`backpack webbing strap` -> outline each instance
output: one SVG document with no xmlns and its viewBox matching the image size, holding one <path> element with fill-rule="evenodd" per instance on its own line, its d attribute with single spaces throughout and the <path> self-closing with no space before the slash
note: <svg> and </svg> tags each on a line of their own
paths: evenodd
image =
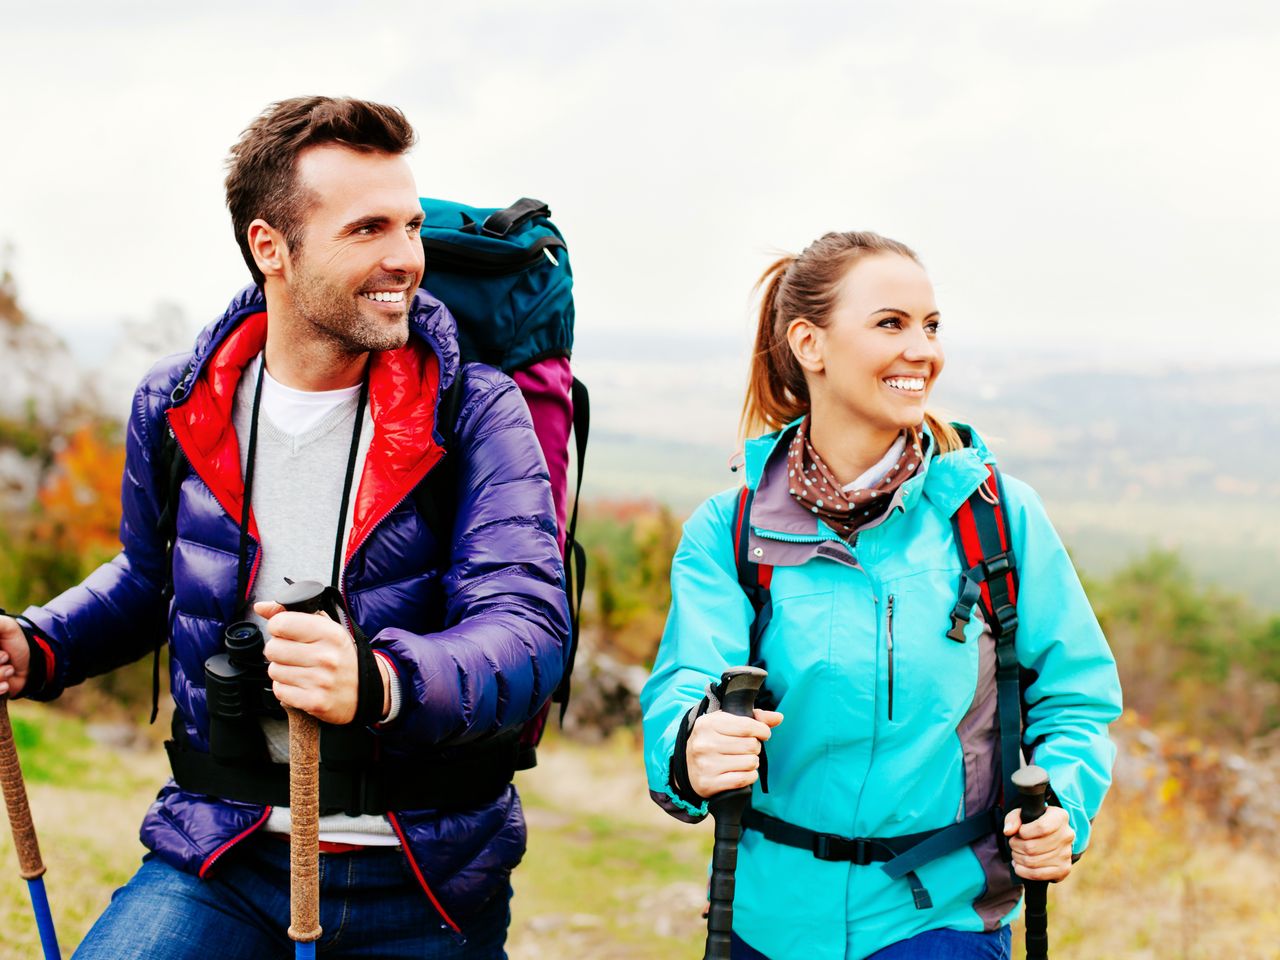
<svg viewBox="0 0 1280 960">
<path fill-rule="evenodd" d="M 165 499 L 161 506 L 155 527 L 163 541 L 165 550 L 164 577 L 161 594 L 162 602 L 167 606 L 174 594 L 173 558 L 177 540 L 177 515 L 181 489 L 186 473 L 185 457 L 172 431 L 166 428 L 162 439 L 158 465 L 164 482 Z M 149 723 L 154 725 L 158 716 L 160 692 L 160 671 L 161 649 L 168 640 L 164 636 L 154 649 L 152 664 L 152 702 Z"/>
<path fill-rule="evenodd" d="M 749 630 L 748 665 L 765 668 L 760 649 L 763 633 L 771 621 L 773 610 L 770 588 L 773 570 L 773 565 L 756 563 L 750 559 L 749 545 L 750 535 L 750 512 L 755 490 L 745 486 L 740 493 L 735 528 L 735 560 L 739 583 L 748 598 L 753 610 L 753 617 Z M 768 793 L 768 758 L 766 746 L 762 742 L 760 757 L 760 785 L 763 793 Z M 756 698 L 756 707 L 772 710 L 777 705 L 766 685 L 760 689 Z"/>
<path fill-rule="evenodd" d="M 929 909 L 934 905 L 917 872 L 919 868 L 937 858 L 990 835 L 1000 821 L 999 808 L 994 808 L 940 828 L 902 836 L 849 838 L 810 830 L 750 808 L 742 816 L 742 828 L 755 830 L 771 841 L 809 851 L 819 860 L 850 863 L 862 866 L 875 862 L 883 863 L 881 869 L 892 879 L 906 879 L 910 885 L 916 909 Z"/>
<path fill-rule="evenodd" d="M 750 559 L 749 545 L 750 535 L 750 513 L 755 491 L 745 486 L 740 493 L 735 528 L 735 556 L 739 584 L 750 601 L 754 614 L 749 633 L 749 665 L 761 666 L 760 643 L 764 632 L 771 620 L 773 611 L 770 588 L 773 569 L 772 565 L 756 563 Z"/>
<path fill-rule="evenodd" d="M 511 781 L 517 766 L 518 734 L 504 734 L 446 758 L 421 756 L 408 765 L 391 762 L 374 763 L 363 769 L 329 765 L 322 759 L 319 771 L 320 812 L 354 815 L 384 814 L 390 810 L 417 810 L 422 809 L 469 810 L 488 804 L 501 795 Z M 182 790 L 239 802 L 287 807 L 290 798 L 288 764 L 245 761 L 226 763 L 190 745 L 184 733 L 176 731 L 175 738 L 164 742 L 174 780 Z"/>
<path fill-rule="evenodd" d="M 562 678 L 551 699 L 560 704 L 559 714 L 562 725 L 568 704 L 571 688 L 571 678 L 579 642 L 581 614 L 587 567 L 586 549 L 576 540 L 576 533 L 586 451 L 590 425 L 590 409 L 589 394 L 585 385 L 574 376 L 571 387 L 572 423 L 576 456 L 576 475 L 573 506 L 566 530 L 565 551 L 566 592 L 569 600 L 570 626 L 570 645 Z"/>
<path fill-rule="evenodd" d="M 953 627 L 948 636 L 963 643 L 963 623 L 968 621 L 974 602 L 979 603 L 996 643 L 997 705 L 1000 729 L 1002 802 L 1007 803 L 1018 794 L 1010 778 L 1021 765 L 1021 703 L 1020 674 L 1015 643 L 1018 620 L 1016 610 L 1016 562 L 1011 548 L 1003 505 L 1003 487 L 995 468 L 988 466 L 989 477 L 953 516 L 953 528 L 964 571 L 960 599 L 953 614 Z"/>
<path fill-rule="evenodd" d="M 510 232 L 528 221 L 537 217 L 551 218 L 550 207 L 542 201 L 525 197 L 508 207 L 490 214 L 480 226 L 480 232 L 486 235 L 502 238 L 507 237 Z"/>
</svg>

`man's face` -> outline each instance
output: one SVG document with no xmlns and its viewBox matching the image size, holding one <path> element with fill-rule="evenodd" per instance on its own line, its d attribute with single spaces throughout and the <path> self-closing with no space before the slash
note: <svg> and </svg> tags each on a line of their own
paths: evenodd
<svg viewBox="0 0 1280 960">
<path fill-rule="evenodd" d="M 422 277 L 424 262 L 419 232 L 423 217 L 413 176 L 404 156 L 373 152 L 365 153 L 332 144 L 308 148 L 297 157 L 297 188 L 310 193 L 301 230 L 301 249 L 292 252 L 284 291 L 298 317 L 319 335 L 354 353 L 393 349 L 405 345 L 408 335 L 407 308 Z"/>
</svg>

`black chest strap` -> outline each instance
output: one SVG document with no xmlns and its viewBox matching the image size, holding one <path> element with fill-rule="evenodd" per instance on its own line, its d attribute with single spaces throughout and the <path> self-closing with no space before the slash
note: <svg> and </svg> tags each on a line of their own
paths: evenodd
<svg viewBox="0 0 1280 960">
<path fill-rule="evenodd" d="M 932 900 L 916 872 L 920 867 L 939 857 L 982 839 L 1003 826 L 1003 816 L 997 807 L 937 829 L 893 837 L 847 838 L 836 834 L 822 833 L 792 824 L 764 813 L 753 807 L 743 813 L 742 828 L 755 830 L 770 841 L 808 851 L 817 859 L 863 866 L 876 862 L 883 863 L 881 868 L 890 878 L 908 880 L 916 909 L 932 908 Z"/>
<path fill-rule="evenodd" d="M 490 743 L 462 748 L 453 756 L 417 759 L 410 764 L 373 763 L 364 768 L 339 768 L 320 763 L 320 812 L 324 815 L 342 813 L 352 816 L 421 809 L 468 810 L 484 806 L 500 796 L 512 779 L 516 768 L 519 739 L 518 732 L 501 736 Z M 183 790 L 225 800 L 272 806 L 289 806 L 289 764 L 262 761 L 231 764 L 217 761 L 208 753 L 194 749 L 175 739 L 165 742 L 174 780 Z"/>
</svg>

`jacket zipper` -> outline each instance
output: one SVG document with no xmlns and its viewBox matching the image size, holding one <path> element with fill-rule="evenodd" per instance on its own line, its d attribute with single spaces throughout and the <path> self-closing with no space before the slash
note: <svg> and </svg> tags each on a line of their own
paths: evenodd
<svg viewBox="0 0 1280 960">
<path fill-rule="evenodd" d="M 889 594 L 887 604 L 887 661 L 888 683 L 888 720 L 893 721 L 894 681 L 894 648 L 893 619 L 895 600 L 895 595 Z"/>
</svg>

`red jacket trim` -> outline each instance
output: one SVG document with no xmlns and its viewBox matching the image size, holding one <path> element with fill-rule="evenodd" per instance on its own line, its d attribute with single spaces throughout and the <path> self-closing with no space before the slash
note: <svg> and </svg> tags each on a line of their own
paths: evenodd
<svg viewBox="0 0 1280 960">
<path fill-rule="evenodd" d="M 371 354 L 369 407 L 374 429 L 353 505 L 352 528 L 344 564 L 349 561 L 383 517 L 403 501 L 443 455 L 433 436 L 440 363 L 433 349 L 413 335 L 405 347 Z M 239 443 L 232 419 L 236 391 L 245 368 L 265 347 L 268 322 L 266 312 L 251 315 L 229 334 L 207 362 L 186 401 L 168 409 L 168 418 L 177 440 L 197 475 L 208 487 L 224 510 L 238 523 L 243 509 L 244 489 Z M 258 540 L 257 526 L 250 510 L 249 534 Z"/>
<path fill-rule="evenodd" d="M 414 874 L 431 903 L 448 926 L 456 932 L 461 933 L 460 927 L 443 908 L 430 888 L 411 850 L 402 827 L 394 813 L 388 811 L 387 818 L 400 840 L 402 851 L 411 867 Z"/>
<path fill-rule="evenodd" d="M 220 846 L 204 860 L 198 872 L 198 876 L 203 879 L 214 864 L 225 852 L 257 830 L 268 818 L 273 808 L 268 805 L 257 820 L 245 830 Z"/>
</svg>

